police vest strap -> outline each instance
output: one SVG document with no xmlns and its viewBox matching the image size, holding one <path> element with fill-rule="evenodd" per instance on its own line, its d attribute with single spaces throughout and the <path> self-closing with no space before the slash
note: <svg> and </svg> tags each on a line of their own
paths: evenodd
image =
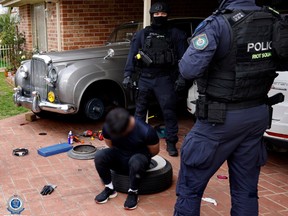
<svg viewBox="0 0 288 216">
<path fill-rule="evenodd" d="M 247 16 L 248 15 L 253 12 L 247 12 L 242 10 L 239 10 L 235 11 L 230 11 L 229 15 L 226 15 L 226 17 L 228 21 L 231 26 L 232 27 L 237 24 L 241 21 L 243 21 Z M 229 13 L 224 13 L 227 14 Z"/>
<path fill-rule="evenodd" d="M 249 108 L 261 105 L 266 103 L 266 99 L 256 99 L 258 100 L 247 101 L 232 103 L 227 103 L 226 106 L 227 110 L 237 110 L 242 109 Z"/>
</svg>

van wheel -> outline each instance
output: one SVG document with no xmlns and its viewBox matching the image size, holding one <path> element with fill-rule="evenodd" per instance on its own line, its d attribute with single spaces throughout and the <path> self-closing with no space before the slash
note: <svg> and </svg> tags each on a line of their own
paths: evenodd
<svg viewBox="0 0 288 216">
<path fill-rule="evenodd" d="M 87 100 L 84 106 L 84 113 L 87 118 L 94 121 L 101 119 L 103 116 L 104 118 L 105 108 L 103 101 L 99 98 L 91 98 Z"/>
<path fill-rule="evenodd" d="M 163 158 L 157 155 L 158 156 L 154 156 L 151 160 L 150 169 L 147 170 L 145 175 L 142 180 L 139 187 L 139 194 L 150 194 L 157 193 L 163 191 L 167 189 L 171 186 L 173 177 L 173 173 L 171 163 Z M 111 170 L 113 184 L 116 190 L 117 191 L 125 193 L 128 193 L 129 187 L 129 176 L 124 174 L 119 173 L 113 170 Z"/>
</svg>

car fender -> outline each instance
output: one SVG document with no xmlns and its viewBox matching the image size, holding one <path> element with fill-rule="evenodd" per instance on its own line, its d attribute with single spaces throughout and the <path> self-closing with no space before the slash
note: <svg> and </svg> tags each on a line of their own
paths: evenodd
<svg viewBox="0 0 288 216">
<path fill-rule="evenodd" d="M 77 108 L 78 111 L 79 109 L 82 97 L 89 86 L 94 83 L 98 81 L 105 80 L 109 80 L 117 84 L 121 89 L 125 95 L 124 91 L 118 79 L 119 76 L 115 76 L 115 71 L 111 71 L 111 68 L 106 70 L 105 65 L 107 63 L 109 63 L 109 61 L 101 59 L 96 59 L 98 60 L 93 59 L 93 63 L 89 60 L 74 63 L 68 66 L 62 70 L 59 74 L 59 95 L 60 101 L 67 103 L 73 103 Z"/>
</svg>

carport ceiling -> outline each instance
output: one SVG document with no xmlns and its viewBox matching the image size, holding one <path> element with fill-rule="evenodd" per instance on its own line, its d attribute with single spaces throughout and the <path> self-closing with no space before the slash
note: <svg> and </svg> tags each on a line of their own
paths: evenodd
<svg viewBox="0 0 288 216">
<path fill-rule="evenodd" d="M 43 0 L 0 0 L 0 4 L 1 4 L 5 7 L 17 7 L 27 4 L 34 4 L 43 2 Z"/>
</svg>

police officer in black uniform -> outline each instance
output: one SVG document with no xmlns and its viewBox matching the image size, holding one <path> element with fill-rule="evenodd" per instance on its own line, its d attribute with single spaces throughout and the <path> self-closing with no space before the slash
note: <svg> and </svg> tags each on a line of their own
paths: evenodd
<svg viewBox="0 0 288 216">
<path fill-rule="evenodd" d="M 185 79 L 196 79 L 199 93 L 196 109 L 197 120 L 193 128 L 186 137 L 181 148 L 181 164 L 177 186 L 177 201 L 175 205 L 175 216 L 195 216 L 200 215 L 200 205 L 202 196 L 209 180 L 224 162 L 228 162 L 232 206 L 231 215 L 248 216 L 258 216 L 258 197 L 257 188 L 260 171 L 260 167 L 266 162 L 267 156 L 266 149 L 262 142 L 262 136 L 268 125 L 269 119 L 269 108 L 266 104 L 267 100 L 267 94 L 276 76 L 276 58 L 272 49 L 273 29 L 275 17 L 272 11 L 255 6 L 255 0 L 222 0 L 219 9 L 198 26 L 191 41 L 190 45 L 179 63 L 179 70 Z"/>
<path fill-rule="evenodd" d="M 160 105 L 163 115 L 165 121 L 167 138 L 166 137 L 167 146 L 167 150 L 170 156 L 178 156 L 178 152 L 176 148 L 176 144 L 178 141 L 178 124 L 175 110 L 176 110 L 177 95 L 175 90 L 183 89 L 185 85 L 185 81 L 180 74 L 176 82 L 172 79 L 171 75 L 177 68 L 178 61 L 184 53 L 187 47 L 186 35 L 179 30 L 174 28 L 170 28 L 167 23 L 167 19 L 169 11 L 168 4 L 161 2 L 157 2 L 151 6 L 150 12 L 152 20 L 152 24 L 144 29 L 136 33 L 132 41 L 131 47 L 124 73 L 124 79 L 123 83 L 124 87 L 128 87 L 132 85 L 131 75 L 135 72 L 135 65 L 141 69 L 138 85 L 139 89 L 138 97 L 136 103 L 136 110 L 135 117 L 145 121 L 148 108 L 151 101 L 151 96 L 154 94 Z"/>
</svg>

